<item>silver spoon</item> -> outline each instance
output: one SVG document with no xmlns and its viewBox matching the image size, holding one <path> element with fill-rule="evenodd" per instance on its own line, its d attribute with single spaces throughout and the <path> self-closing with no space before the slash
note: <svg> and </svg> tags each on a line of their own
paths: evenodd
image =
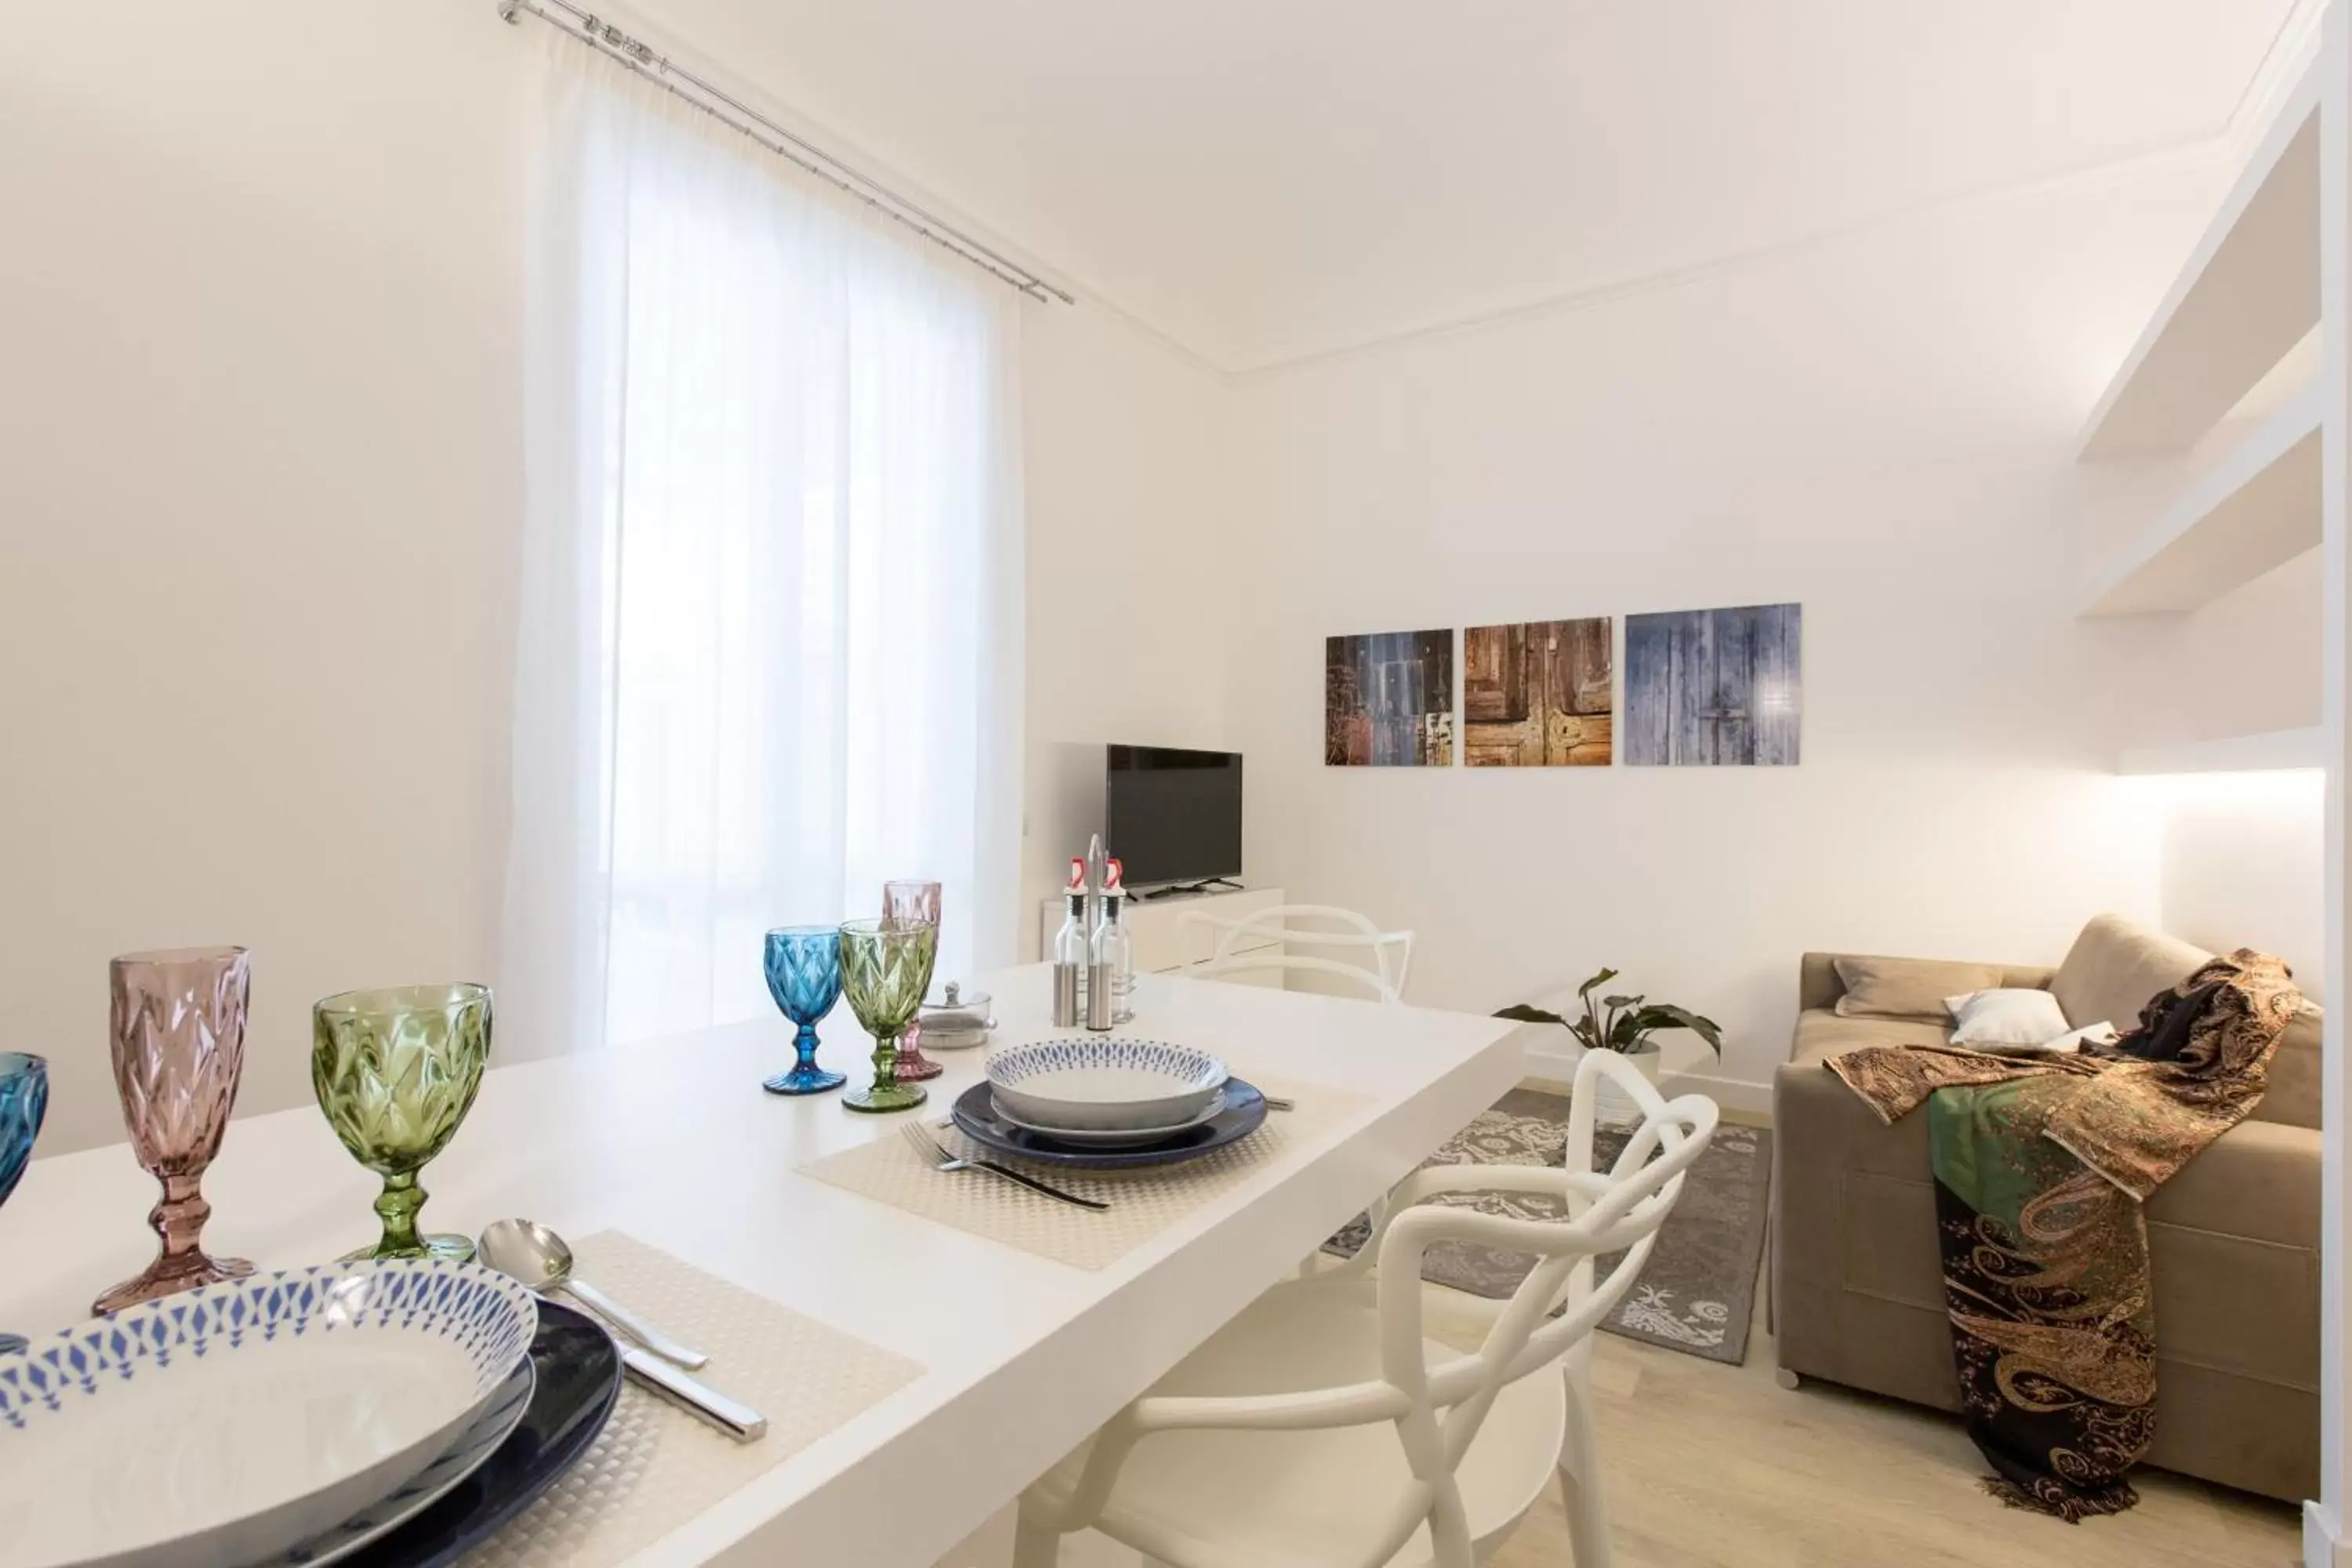
<svg viewBox="0 0 2352 1568">
<path fill-rule="evenodd" d="M 510 1218 L 492 1224 L 481 1234 L 477 1247 L 483 1262 L 541 1294 L 568 1294 L 614 1325 L 626 1336 L 664 1359 L 693 1371 L 708 1365 L 708 1355 L 677 1343 L 583 1279 L 573 1278 L 573 1253 L 560 1235 L 536 1222 Z"/>
<path fill-rule="evenodd" d="M 710 1388 L 636 1344 L 620 1344 L 621 1362 L 627 1374 L 648 1390 L 679 1406 L 741 1442 L 754 1441 L 764 1436 L 768 1423 L 759 1412 Z M 555 1233 L 526 1221 L 509 1220 L 492 1225 L 477 1242 L 478 1259 L 539 1293 L 552 1294 L 559 1285 L 585 1302 L 580 1284 L 567 1281 L 572 1255 Z M 547 1262 L 561 1254 L 562 1270 L 552 1275 L 536 1260 L 541 1238 L 549 1243 Z"/>
</svg>

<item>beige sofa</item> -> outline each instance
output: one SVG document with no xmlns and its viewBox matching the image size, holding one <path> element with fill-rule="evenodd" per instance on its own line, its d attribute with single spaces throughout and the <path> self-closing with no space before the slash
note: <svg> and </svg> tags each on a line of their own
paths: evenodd
<svg viewBox="0 0 2352 1568">
<path fill-rule="evenodd" d="M 2318 1496 L 2320 1424 L 2320 1033 L 2318 1010 L 2306 1005 L 2273 1054 L 2266 1096 L 2252 1114 L 2165 1184 L 2147 1205 L 2160 1387 L 2151 1464 L 2289 1500 Z M 1952 1411 L 1959 1394 L 1943 1309 L 1926 1116 L 1915 1113 L 1887 1127 L 1821 1062 L 1864 1044 L 1941 1042 L 1948 1022 L 1841 1016 L 1833 1009 L 1844 988 L 1830 954 L 1808 953 L 1801 959 L 1801 1007 L 1790 1060 L 1775 1077 L 1771 1310 L 1782 1381 L 1806 1375 Z M 2049 988 L 2074 1026 L 2105 1020 L 2128 1029 L 2151 994 L 2176 984 L 2210 955 L 2116 916 L 2092 920 L 2057 970 L 2009 967 L 2000 984 Z"/>
</svg>

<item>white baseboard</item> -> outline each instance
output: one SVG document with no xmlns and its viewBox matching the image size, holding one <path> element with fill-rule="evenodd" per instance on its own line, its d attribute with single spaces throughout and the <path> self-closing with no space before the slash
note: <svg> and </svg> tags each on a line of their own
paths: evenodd
<svg viewBox="0 0 2352 1568">
<path fill-rule="evenodd" d="M 1572 1083 L 1581 1052 L 1580 1047 L 1572 1047 L 1563 1049 L 1529 1045 L 1525 1051 L 1523 1078 L 1554 1087 L 1564 1094 Z"/>
<path fill-rule="evenodd" d="M 1756 1083 L 1704 1073 L 1665 1073 L 1662 1087 L 1669 1095 L 1694 1092 L 1707 1096 L 1726 1110 L 1769 1118 L 1772 1108 L 1772 1089 L 1769 1083 Z"/>
<path fill-rule="evenodd" d="M 1771 1086 L 1768 1083 L 1755 1083 L 1705 1073 L 1671 1071 L 1664 1076 L 1662 1088 L 1668 1095 L 1694 1092 L 1707 1096 L 1727 1110 L 1751 1116 L 1769 1116 L 1771 1109 Z M 1566 1048 L 1531 1044 L 1526 1051 L 1526 1077 L 1566 1087 L 1573 1081 L 1581 1047 Z"/>
<path fill-rule="evenodd" d="M 2305 1500 L 2303 1510 L 2303 1561 L 2305 1568 L 2352 1568 L 2352 1542 L 2330 1510 L 2320 1501 Z"/>
</svg>

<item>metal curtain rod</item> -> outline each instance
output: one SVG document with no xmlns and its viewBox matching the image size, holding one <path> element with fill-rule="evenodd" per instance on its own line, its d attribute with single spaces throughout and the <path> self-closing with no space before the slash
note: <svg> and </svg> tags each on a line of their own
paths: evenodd
<svg viewBox="0 0 2352 1568">
<path fill-rule="evenodd" d="M 499 17 L 515 26 L 525 12 L 573 37 L 777 155 L 1034 299 L 1074 304 L 1075 297 L 803 139 L 648 46 L 568 0 L 497 0 Z"/>
</svg>

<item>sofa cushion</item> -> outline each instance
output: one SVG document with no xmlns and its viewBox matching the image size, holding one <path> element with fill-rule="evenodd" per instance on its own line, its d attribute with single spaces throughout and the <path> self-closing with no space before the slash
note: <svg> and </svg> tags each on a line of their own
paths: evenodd
<svg viewBox="0 0 2352 1568">
<path fill-rule="evenodd" d="M 2220 1137 L 2158 1188 L 2143 1207 L 2147 1222 L 2233 1236 L 2315 1251 L 2321 1226 L 2320 1144 L 2315 1130 L 2250 1121 Z"/>
<path fill-rule="evenodd" d="M 2252 1113 L 2253 1119 L 2298 1128 L 2315 1129 L 2321 1126 L 2322 1012 L 2307 1002 L 2282 1034 L 2269 1064 L 2266 1092 Z"/>
<path fill-rule="evenodd" d="M 2174 986 L 2212 956 L 2203 950 L 2116 915 L 2103 913 L 2087 923 L 2049 985 L 2071 1022 L 2078 1026 L 2106 1019 L 2125 1032 L 2136 1026 L 2141 1011 L 2157 993 Z M 2252 1120 L 2313 1129 L 2320 1125 L 2321 1012 L 2307 1003 L 2282 1036 L 2269 1065 L 2267 1090 L 2251 1116 Z"/>
<path fill-rule="evenodd" d="M 1841 1016 L 1871 1016 L 1942 1020 L 1948 1016 L 1945 997 L 2000 987 L 2001 971 L 1998 966 L 1931 960 L 1842 955 L 1833 960 L 1844 990 L 1833 1005 Z"/>
<path fill-rule="evenodd" d="M 2175 986 L 2213 956 L 2201 949 L 2114 914 L 2101 914 L 2086 923 L 2049 984 L 2071 1025 L 2078 1026 L 2105 1020 L 2126 1033 L 2137 1025 L 2143 1009 L 2157 994 Z"/>
<path fill-rule="evenodd" d="M 1802 1011 L 1797 1019 L 1791 1054 L 1791 1062 L 1819 1064 L 1829 1058 L 1869 1046 L 1948 1045 L 1948 1030 L 1943 1023 L 1876 1017 L 1843 1017 L 1826 1007 Z"/>
<path fill-rule="evenodd" d="M 1835 966 L 1839 958 L 1852 955 L 1809 951 L 1800 957 L 1800 1009 L 1832 1008 L 1845 988 Z M 2046 966 L 2023 966 L 2012 964 L 1988 964 L 1980 966 L 1996 969 L 2001 977 L 1994 984 L 2007 987 L 2047 986 L 2053 972 Z"/>
</svg>

